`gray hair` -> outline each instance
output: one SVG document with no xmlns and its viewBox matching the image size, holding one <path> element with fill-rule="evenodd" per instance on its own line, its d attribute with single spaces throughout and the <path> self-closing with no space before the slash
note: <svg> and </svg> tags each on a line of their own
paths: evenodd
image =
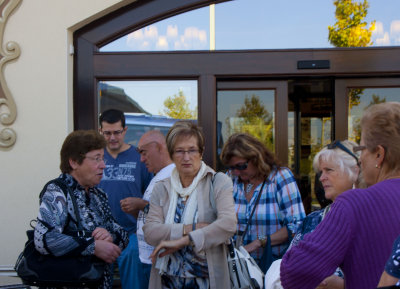
<svg viewBox="0 0 400 289">
<path fill-rule="evenodd" d="M 348 176 L 350 180 L 354 183 L 358 182 L 359 176 L 358 171 L 358 164 L 354 157 L 349 154 L 338 147 L 332 149 L 328 149 L 328 147 L 325 147 L 317 153 L 314 158 L 313 163 L 313 167 L 315 172 L 320 172 L 320 160 L 324 161 L 331 162 L 337 165 L 342 173 Z M 340 143 L 352 152 L 353 152 L 353 147 L 358 146 L 355 142 L 347 140 L 343 141 Z M 354 154 L 358 159 L 360 156 L 360 152 L 354 153 Z"/>
</svg>

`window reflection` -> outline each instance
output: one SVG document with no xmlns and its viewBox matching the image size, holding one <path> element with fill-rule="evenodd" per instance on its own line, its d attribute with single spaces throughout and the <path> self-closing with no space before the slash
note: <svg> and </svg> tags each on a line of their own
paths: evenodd
<svg viewBox="0 0 400 289">
<path fill-rule="evenodd" d="M 215 27 L 210 26 L 210 7 L 205 7 L 183 13 L 160 21 L 126 35 L 102 47 L 100 52 L 119 51 L 168 51 L 191 50 L 210 50 L 210 34 L 216 36 L 216 50 L 265 49 L 318 48 L 326 48 L 333 47 L 328 40 L 328 26 L 335 25 L 335 6 L 332 1 L 311 0 L 307 1 L 298 1 L 286 0 L 276 1 L 254 0 L 236 0 L 223 2 L 215 5 Z M 369 24 L 376 20 L 376 28 L 371 37 L 374 46 L 400 46 L 400 17 L 397 12 L 400 8 L 400 0 L 369 0 L 368 14 L 364 20 Z"/>
<path fill-rule="evenodd" d="M 197 121 L 197 81 L 193 80 L 169 81 L 99 81 L 98 88 L 99 93 L 98 98 L 99 112 L 112 108 L 119 109 L 125 112 L 126 120 L 126 124 L 128 128 L 126 135 L 126 142 L 136 146 L 142 134 L 151 129 L 157 129 L 166 134 L 175 121 L 181 119 L 187 119 Z"/>
<path fill-rule="evenodd" d="M 174 16 L 130 33 L 104 46 L 100 50 L 101 52 L 118 51 L 166 51 L 189 50 L 209 50 L 209 7 L 205 7 Z"/>
<path fill-rule="evenodd" d="M 374 104 L 385 102 L 389 102 L 393 101 L 400 102 L 400 87 L 389 87 L 387 88 L 351 88 L 348 90 L 349 106 L 349 114 L 348 129 L 349 139 L 358 143 L 360 142 L 361 134 L 361 130 L 360 123 L 362 115 L 365 109 Z"/>
<path fill-rule="evenodd" d="M 252 134 L 263 142 L 271 151 L 275 152 L 275 132 L 274 119 L 275 97 L 275 90 L 228 90 L 218 91 L 217 98 L 217 118 L 221 133 L 222 140 L 220 141 L 221 147 L 218 147 L 218 156 L 220 155 L 222 145 L 232 133 L 245 132 Z"/>
</svg>

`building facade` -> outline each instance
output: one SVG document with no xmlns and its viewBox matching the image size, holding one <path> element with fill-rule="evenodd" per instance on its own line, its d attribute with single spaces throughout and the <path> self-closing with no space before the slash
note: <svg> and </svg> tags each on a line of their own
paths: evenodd
<svg viewBox="0 0 400 289">
<path fill-rule="evenodd" d="M 213 41 L 213 3 L 218 12 L 219 5 L 233 5 L 241 1 L 171 0 L 131 1 L 79 0 L 7 0 L 0 8 L 10 10 L 3 28 L 2 47 L 12 41 L 18 45 L 20 51 L 12 60 L 7 51 L 3 52 L 3 61 L 9 59 L 2 67 L 2 89 L 6 92 L 0 99 L 8 99 L 0 108 L 0 131 L 6 129 L 16 136 L 15 140 L 2 135 L 0 149 L 1 240 L 0 274 L 9 274 L 26 239 L 25 230 L 29 228 L 29 221 L 37 216 L 38 195 L 46 181 L 59 175 L 59 150 L 66 135 L 74 129 L 96 129 L 98 114 L 110 103 L 116 99 L 122 107 L 128 107 L 121 99 L 129 97 L 128 105 L 140 109 L 127 112 L 157 115 L 140 102 L 142 95 L 130 94 L 130 85 L 135 92 L 142 86 L 167 90 L 167 86 L 179 87 L 166 95 L 183 95 L 194 98 L 193 117 L 202 126 L 206 136 L 205 161 L 216 169 L 223 169 L 219 161 L 219 153 L 224 141 L 232 132 L 243 130 L 258 134 L 283 163 L 290 167 L 297 176 L 304 199 L 310 198 L 314 182 L 310 164 L 316 151 L 334 139 L 359 139 L 358 122 L 364 108 L 375 101 L 400 101 L 400 49 L 399 45 L 351 48 L 317 47 L 255 47 L 218 46 L 218 28 L 215 45 Z M 177 44 L 176 49 L 139 49 L 135 47 L 129 51 L 108 48 L 128 35 L 137 40 L 140 35 L 131 33 L 141 30 L 150 34 L 151 25 L 206 8 L 210 23 L 207 27 L 207 45 L 184 49 Z M 257 116 L 257 122 L 247 122 L 252 101 L 263 108 L 263 113 Z M 154 106 L 161 100 L 148 94 L 144 97 L 152 100 Z M 192 29 L 192 34 L 203 40 L 203 34 Z M 10 115 L 14 116 L 12 121 L 3 120 L 3 115 Z M 227 30 L 219 35 L 230 35 Z M 218 26 L 218 13 L 215 18 Z"/>
</svg>

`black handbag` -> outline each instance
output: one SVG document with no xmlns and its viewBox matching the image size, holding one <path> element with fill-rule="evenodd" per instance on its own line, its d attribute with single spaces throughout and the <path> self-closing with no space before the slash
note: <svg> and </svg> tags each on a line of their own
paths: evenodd
<svg viewBox="0 0 400 289">
<path fill-rule="evenodd" d="M 18 258 L 14 269 L 24 284 L 40 287 L 98 287 L 103 281 L 103 277 L 106 266 L 106 263 L 94 256 L 70 255 L 59 256 L 47 255 L 43 255 L 36 250 L 34 243 L 34 230 L 27 230 L 28 240 L 23 251 Z M 77 221 L 78 231 L 65 234 L 80 236 L 90 236 L 90 233 L 83 230 L 74 195 L 70 191 L 68 186 L 58 178 L 46 184 L 40 195 L 41 198 L 49 183 L 56 183 L 63 191 L 65 195 L 69 194 L 73 204 Z"/>
</svg>

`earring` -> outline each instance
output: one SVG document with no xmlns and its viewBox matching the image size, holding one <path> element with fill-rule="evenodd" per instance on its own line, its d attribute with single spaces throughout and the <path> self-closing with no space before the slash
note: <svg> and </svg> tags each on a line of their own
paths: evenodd
<svg viewBox="0 0 400 289">
<path fill-rule="evenodd" d="M 380 169 L 380 165 L 379 167 L 376 163 L 375 167 L 379 169 Z"/>
</svg>

